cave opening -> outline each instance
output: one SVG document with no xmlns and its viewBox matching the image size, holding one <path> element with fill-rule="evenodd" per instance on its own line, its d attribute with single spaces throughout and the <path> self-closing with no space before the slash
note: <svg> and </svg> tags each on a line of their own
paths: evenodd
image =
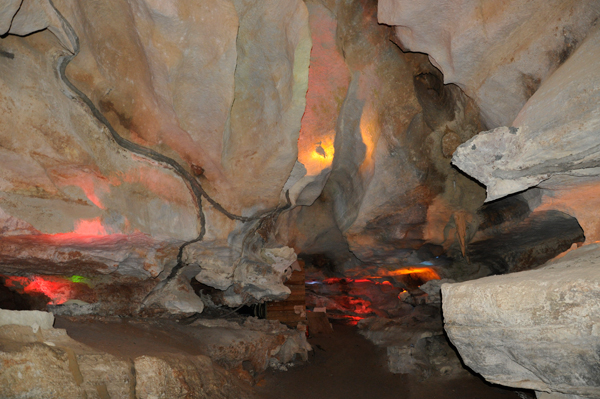
<svg viewBox="0 0 600 399">
<path fill-rule="evenodd" d="M 598 147 L 600 86 L 600 8 L 595 0 L 510 0 L 505 2 L 374 0 L 97 0 L 8 0 L 0 8 L 0 320 L 0 397 L 199 398 L 575 398 L 600 398 L 600 283 Z"/>
</svg>

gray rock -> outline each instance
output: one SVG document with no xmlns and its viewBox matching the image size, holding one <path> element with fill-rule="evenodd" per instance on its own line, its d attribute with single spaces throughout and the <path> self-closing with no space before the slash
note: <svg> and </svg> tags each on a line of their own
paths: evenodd
<svg viewBox="0 0 600 399">
<path fill-rule="evenodd" d="M 482 3 L 476 0 L 435 1 L 383 0 L 378 3 L 378 21 L 395 27 L 397 37 L 405 50 L 427 53 L 434 64 L 442 71 L 445 83 L 455 83 L 476 101 L 481 111 L 481 118 L 488 129 L 510 124 L 530 97 L 546 80 L 578 47 L 595 25 L 600 9 L 596 0 L 508 0 L 501 2 Z"/>
<path fill-rule="evenodd" d="M 190 277 L 186 276 L 185 270 L 169 281 L 164 281 L 157 286 L 144 300 L 143 306 L 148 311 L 154 311 L 159 312 L 166 311 L 171 314 L 178 315 L 189 315 L 197 313 L 202 313 L 204 309 L 204 304 L 200 297 L 196 294 L 190 284 Z"/>
<path fill-rule="evenodd" d="M 590 32 L 586 39 L 558 70 L 548 77 L 519 113 L 510 127 L 502 127 L 480 134 L 457 148 L 452 163 L 488 187 L 486 202 L 544 183 L 544 187 L 563 186 L 570 180 L 580 180 L 584 177 L 598 175 L 597 169 L 600 164 L 600 159 L 596 140 L 600 125 L 597 109 L 600 98 L 600 72 L 594 67 L 600 60 L 600 29 L 596 28 Z"/>
<path fill-rule="evenodd" d="M 491 382 L 514 387 L 593 398 L 600 397 L 600 306 L 600 246 L 590 245 L 571 252 L 539 269 L 499 276 L 494 276 L 456 284 L 443 284 L 442 291 L 445 328 L 451 341 L 457 348 L 465 364 Z"/>
<path fill-rule="evenodd" d="M 29 326 L 37 332 L 38 328 L 51 329 L 54 323 L 54 317 L 52 313 L 34 310 L 30 311 L 25 310 L 21 311 L 0 309 L 0 326 L 9 325 Z"/>
</svg>

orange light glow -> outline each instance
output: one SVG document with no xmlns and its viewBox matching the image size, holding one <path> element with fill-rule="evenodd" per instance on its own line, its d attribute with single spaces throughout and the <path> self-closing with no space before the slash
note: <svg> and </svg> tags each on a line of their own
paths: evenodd
<svg viewBox="0 0 600 399">
<path fill-rule="evenodd" d="M 361 169 L 371 166 L 373 161 L 373 154 L 375 147 L 375 141 L 379 136 L 379 126 L 377 114 L 371 105 L 364 108 L 360 123 L 360 128 L 362 140 L 366 147 L 365 158 L 361 166 Z"/>
<path fill-rule="evenodd" d="M 92 219 L 88 220 L 82 219 L 75 222 L 75 228 L 73 233 L 77 235 L 88 236 L 104 236 L 108 235 L 108 234 L 99 217 Z"/>
<path fill-rule="evenodd" d="M 411 267 L 404 269 L 392 270 L 386 273 L 387 276 L 400 276 L 404 274 L 419 274 L 424 275 L 431 276 L 430 280 L 439 280 L 440 278 L 436 271 L 429 267 Z"/>
<path fill-rule="evenodd" d="M 431 268 L 424 267 L 422 268 L 407 268 L 390 271 L 384 271 L 380 272 L 380 275 L 385 276 L 397 276 L 413 274 L 419 275 L 422 280 L 435 280 L 433 279 L 439 280 L 440 278 L 437 272 Z"/>
<path fill-rule="evenodd" d="M 323 170 L 331 166 L 334 156 L 335 151 L 334 146 L 334 132 L 331 132 L 331 136 L 327 137 L 324 137 L 307 147 L 299 149 L 298 160 L 305 166 L 308 175 L 318 175 Z"/>
</svg>

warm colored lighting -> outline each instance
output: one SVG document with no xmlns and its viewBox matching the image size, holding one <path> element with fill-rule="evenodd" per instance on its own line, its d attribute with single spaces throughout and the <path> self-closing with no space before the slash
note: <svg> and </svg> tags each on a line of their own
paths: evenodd
<svg viewBox="0 0 600 399">
<path fill-rule="evenodd" d="M 75 229 L 73 233 L 77 235 L 86 236 L 104 236 L 108 234 L 99 217 L 93 219 L 87 220 L 83 219 L 75 222 Z"/>
<path fill-rule="evenodd" d="M 360 169 L 371 166 L 372 165 L 373 159 L 373 154 L 375 147 L 375 141 L 379 135 L 379 126 L 377 113 L 372 106 L 366 106 L 363 110 L 360 122 L 360 129 L 362 140 L 366 148 L 365 157 Z"/>
<path fill-rule="evenodd" d="M 344 316 L 343 319 L 346 320 L 347 324 L 352 325 L 357 325 L 359 321 L 364 319 L 364 317 L 356 316 Z"/>
<path fill-rule="evenodd" d="M 422 280 L 428 281 L 431 280 L 439 280 L 440 278 L 437 272 L 431 268 L 424 267 L 422 268 L 406 268 L 390 271 L 381 271 L 379 276 L 392 276 L 411 275 L 416 274 Z"/>
<path fill-rule="evenodd" d="M 323 170 L 331 166 L 334 156 L 335 151 L 334 146 L 334 132 L 331 132 L 331 137 L 324 137 L 307 147 L 299 149 L 298 160 L 305 166 L 308 175 L 318 175 Z"/>
<path fill-rule="evenodd" d="M 49 304 L 56 305 L 62 304 L 73 298 L 73 283 L 66 279 L 56 278 L 44 278 L 37 276 L 27 277 L 11 276 L 5 278 L 5 286 L 7 287 L 16 289 L 20 294 L 26 294 L 30 295 L 43 294 L 49 298 L 50 300 Z"/>
</svg>

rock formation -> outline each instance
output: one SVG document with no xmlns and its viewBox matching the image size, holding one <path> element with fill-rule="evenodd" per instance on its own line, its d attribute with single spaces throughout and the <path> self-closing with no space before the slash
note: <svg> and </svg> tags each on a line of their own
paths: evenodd
<svg viewBox="0 0 600 399">
<path fill-rule="evenodd" d="M 161 279 L 175 266 L 179 246 L 197 237 L 201 229 L 196 201 L 187 181 L 170 166 L 121 147 L 85 103 L 56 74 L 57 57 L 77 53 L 66 69 L 66 78 L 86 95 L 119 136 L 170 158 L 201 183 L 205 191 L 229 212 L 246 216 L 259 215 L 286 203 L 285 189 L 290 191 L 292 204 L 303 192 L 302 182 L 288 180 L 297 159 L 296 142 L 304 109 L 310 48 L 307 11 L 303 1 L 291 1 L 283 8 L 268 2 L 217 0 L 200 4 L 148 1 L 93 2 L 12 1 L 0 7 L 2 24 L 0 62 L 3 67 L 1 108 L 5 118 L 1 128 L 2 165 L 0 211 L 3 238 L 0 253 L 3 273 L 83 274 L 94 275 L 110 273 L 114 280 L 156 278 L 162 271 Z M 205 262 L 223 262 L 231 272 L 217 284 L 236 287 L 237 302 L 285 296 L 284 271 L 296 260 L 289 253 L 281 259 L 288 265 L 274 267 L 272 258 L 262 259 L 261 247 L 249 249 L 247 233 L 262 226 L 232 221 L 211 204 L 203 204 L 207 235 L 184 255 L 193 268 Z M 249 273 L 233 273 L 239 263 L 248 266 L 248 262 L 273 275 L 264 281 L 246 281 Z M 252 293 L 241 294 L 247 285 Z M 241 261 L 243 250 L 248 261 Z"/>
<path fill-rule="evenodd" d="M 454 242 L 456 236 L 443 233 L 456 212 L 463 211 L 472 215 L 482 202 L 480 187 L 453 169 L 449 162 L 455 148 L 479 130 L 476 105 L 455 86 L 445 86 L 439 73 L 423 55 L 403 53 L 393 41 L 392 30 L 376 22 L 377 4 L 373 1 L 340 2 L 311 0 L 307 2 L 313 42 L 306 111 L 299 145 L 304 145 L 302 131 L 312 129 L 313 145 L 321 143 L 327 154 L 335 154 L 331 163 L 331 171 L 322 195 L 311 206 L 296 209 L 284 217 L 279 229 L 280 240 L 303 254 L 317 254 L 329 259 L 339 271 L 352 269 L 362 263 L 375 263 L 397 267 L 427 241 L 447 246 Z M 330 162 L 322 157 L 320 162 Z"/>
<path fill-rule="evenodd" d="M 457 348 L 466 365 L 485 377 L 488 381 L 508 386 L 594 398 L 600 395 L 600 375 L 598 371 L 600 348 L 600 309 L 598 305 L 600 297 L 600 246 L 590 245 L 571 252 L 539 269 L 442 286 L 443 308 L 445 328 L 450 339 Z"/>
<path fill-rule="evenodd" d="M 445 83 L 455 83 L 480 106 L 482 121 L 487 128 L 509 126 L 529 98 L 540 86 L 574 51 L 583 41 L 597 21 L 600 11 L 600 6 L 593 0 L 546 1 L 540 0 L 511 0 L 500 3 L 468 0 L 427 1 L 416 3 L 406 0 L 383 0 L 378 3 L 378 20 L 382 23 L 394 26 L 398 38 L 405 50 L 426 53 L 443 74 Z"/>
</svg>

